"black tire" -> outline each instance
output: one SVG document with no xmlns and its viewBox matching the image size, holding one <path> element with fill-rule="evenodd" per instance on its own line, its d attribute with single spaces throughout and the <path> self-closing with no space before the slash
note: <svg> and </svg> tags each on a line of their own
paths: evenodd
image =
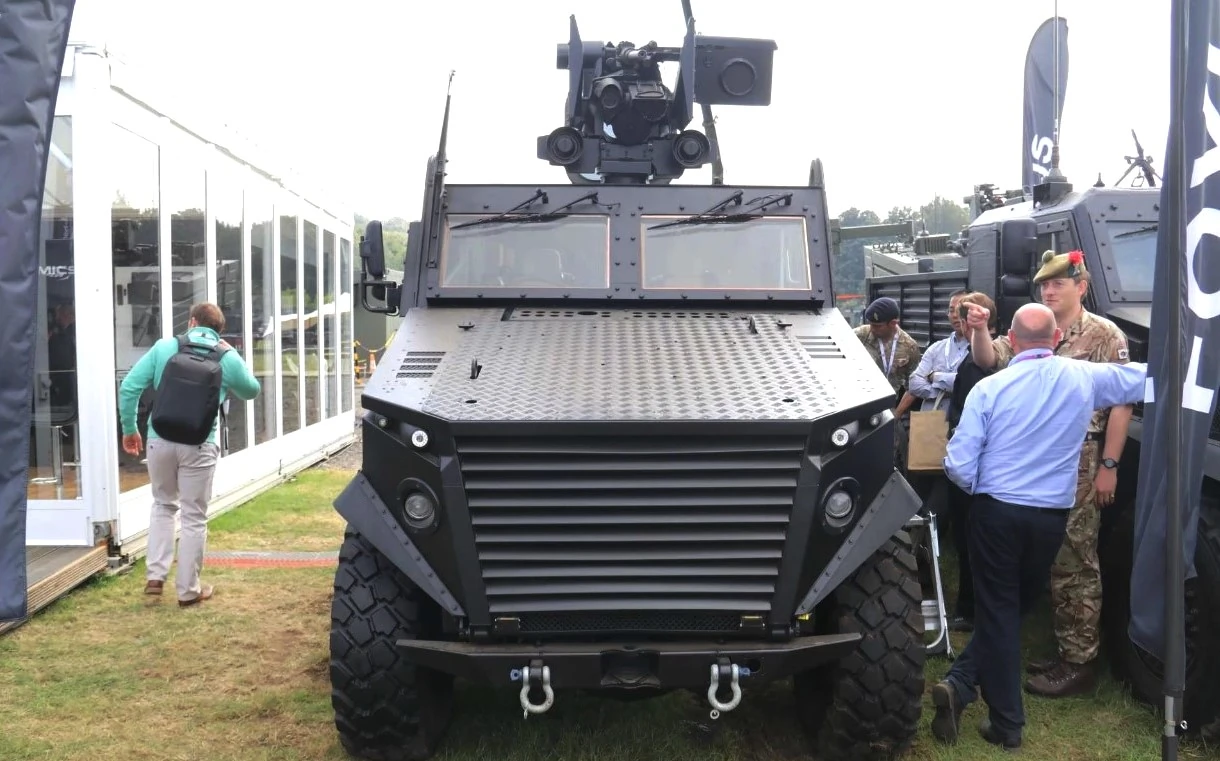
<svg viewBox="0 0 1220 761">
<path fill-rule="evenodd" d="M 330 671 L 335 722 L 343 747 L 354 757 L 376 761 L 422 761 L 433 756 L 449 722 L 452 711 L 453 677 L 408 662 L 396 645 L 396 640 L 427 637 L 439 632 L 440 608 L 361 535 L 347 529 L 335 576 L 330 641 Z"/>
<path fill-rule="evenodd" d="M 1205 496 L 1202 500 L 1195 557 L 1196 578 L 1186 582 L 1187 663 L 1183 710 L 1189 733 L 1196 731 L 1215 720 L 1220 709 L 1220 505 Z M 1127 684 L 1136 700 L 1163 711 L 1163 669 L 1160 663 L 1133 645 L 1128 634 L 1134 539 L 1134 506 L 1129 500 L 1104 536 L 1099 550 L 1103 579 L 1102 634 L 1104 647 L 1115 678 Z"/>
<path fill-rule="evenodd" d="M 794 684 L 798 718 L 818 746 L 820 760 L 843 761 L 850 759 L 894 759 L 908 750 L 917 732 L 921 716 L 926 654 L 918 569 L 910 536 L 902 531 L 890 539 L 835 591 L 833 598 L 818 608 L 817 629 L 820 633 L 860 633 L 864 637 L 857 649 L 840 662 L 795 675 Z"/>
</svg>

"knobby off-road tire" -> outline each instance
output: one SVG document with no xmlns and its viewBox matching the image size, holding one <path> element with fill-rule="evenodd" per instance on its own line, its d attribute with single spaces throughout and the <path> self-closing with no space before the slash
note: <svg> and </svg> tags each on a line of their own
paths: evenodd
<svg viewBox="0 0 1220 761">
<path fill-rule="evenodd" d="M 353 756 L 371 761 L 422 761 L 432 756 L 448 725 L 452 711 L 453 677 L 412 664 L 395 644 L 398 639 L 426 638 L 439 632 L 440 609 L 361 535 L 348 529 L 345 534 L 335 578 L 330 641 L 330 671 L 335 722 L 342 745 Z"/>
<path fill-rule="evenodd" d="M 833 598 L 819 607 L 817 626 L 819 633 L 860 633 L 864 637 L 855 650 L 840 662 L 795 675 L 794 682 L 798 718 L 817 745 L 823 761 L 845 761 L 849 759 L 893 759 L 908 750 L 918 730 L 925 682 L 924 667 L 926 658 L 921 591 L 912 541 L 905 531 L 891 538 L 833 593 Z"/>
<path fill-rule="evenodd" d="M 1195 558 L 1196 578 L 1186 582 L 1186 611 L 1187 661 L 1183 708 L 1188 732 L 1196 732 L 1216 719 L 1220 710 L 1220 504 L 1204 496 L 1201 503 Z M 1128 500 L 1103 536 L 1100 548 L 1103 596 L 1101 628 L 1105 653 L 1115 678 L 1127 684 L 1135 698 L 1161 712 L 1163 708 L 1163 666 L 1134 647 L 1129 638 L 1131 577 L 1133 567 L 1134 529 L 1134 505 Z"/>
</svg>

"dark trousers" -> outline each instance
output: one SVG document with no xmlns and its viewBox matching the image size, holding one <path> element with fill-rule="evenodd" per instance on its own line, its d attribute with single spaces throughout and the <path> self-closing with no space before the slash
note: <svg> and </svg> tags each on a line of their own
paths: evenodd
<svg viewBox="0 0 1220 761">
<path fill-rule="evenodd" d="M 973 500 L 968 528 L 970 558 L 973 566 L 976 605 L 974 634 L 945 679 L 956 689 L 959 705 L 964 706 L 975 700 L 975 686 L 979 687 L 988 707 L 992 726 L 1002 734 L 1011 737 L 1019 737 L 1025 722 L 1021 691 L 1020 622 L 1046 588 L 1050 570 L 1064 538 L 1068 510 L 1056 511 L 1042 510 L 1001 502 L 984 495 L 977 495 Z"/>
<path fill-rule="evenodd" d="M 957 562 L 958 574 L 958 591 L 955 609 L 955 614 L 972 621 L 975 613 L 974 585 L 969 554 L 969 520 L 972 497 L 946 478 L 947 486 L 947 507 L 949 514 L 949 520 Z"/>
</svg>

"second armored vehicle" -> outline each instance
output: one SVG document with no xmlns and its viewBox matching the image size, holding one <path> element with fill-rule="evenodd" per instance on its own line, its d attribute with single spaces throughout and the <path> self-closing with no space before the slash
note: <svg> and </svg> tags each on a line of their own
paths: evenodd
<svg viewBox="0 0 1220 761">
<path fill-rule="evenodd" d="M 1093 187 L 1077 192 L 1067 182 L 1049 182 L 1036 188 L 1034 199 L 1007 198 L 983 207 L 966 231 L 966 270 L 875 277 L 868 282 L 869 297 L 888 295 L 901 301 L 904 329 L 931 342 L 947 336 L 951 329 L 946 315 L 950 294 L 958 290 L 980 291 L 992 296 L 998 306 L 1000 331 L 1006 331 L 1017 308 L 1036 299 L 1032 278 L 1043 252 L 1081 250 L 1093 279 L 1084 307 L 1115 322 L 1127 335 L 1131 361 L 1146 362 L 1150 339 L 1151 308 L 1159 214 L 1159 188 Z M 1143 430 L 1140 405 L 1136 408 L 1119 465 L 1115 504 L 1103 510 L 1099 542 L 1103 592 L 1102 621 L 1105 652 L 1115 674 L 1128 683 L 1136 697 L 1154 706 L 1162 700 L 1162 668 L 1157 659 L 1133 646 L 1128 635 L 1134 531 L 1134 509 Z M 1195 561 L 1198 577 L 1187 582 L 1187 688 L 1184 704 L 1188 729 L 1197 730 L 1215 721 L 1220 713 L 1220 530 L 1220 422 L 1214 421 L 1206 452 Z"/>
</svg>

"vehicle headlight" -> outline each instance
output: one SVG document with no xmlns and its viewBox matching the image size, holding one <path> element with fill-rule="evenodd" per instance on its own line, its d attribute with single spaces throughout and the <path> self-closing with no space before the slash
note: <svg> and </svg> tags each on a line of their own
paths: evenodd
<svg viewBox="0 0 1220 761">
<path fill-rule="evenodd" d="M 420 429 L 416 429 L 411 435 L 410 439 L 413 446 L 420 449 L 424 448 L 428 444 L 429 440 L 428 434 L 424 431 Z"/>
<path fill-rule="evenodd" d="M 413 525 L 422 528 L 432 523 L 436 514 L 436 506 L 431 498 L 420 492 L 413 492 L 404 501 L 404 510 L 409 522 Z"/>
<path fill-rule="evenodd" d="M 882 421 L 882 417 L 880 413 L 872 415 L 868 420 L 869 427 L 875 428 L 880 425 Z"/>
<path fill-rule="evenodd" d="M 854 499 L 847 491 L 840 489 L 836 489 L 828 494 L 824 502 L 824 509 L 828 517 L 836 521 L 840 521 L 849 516 L 854 508 Z"/>
</svg>

